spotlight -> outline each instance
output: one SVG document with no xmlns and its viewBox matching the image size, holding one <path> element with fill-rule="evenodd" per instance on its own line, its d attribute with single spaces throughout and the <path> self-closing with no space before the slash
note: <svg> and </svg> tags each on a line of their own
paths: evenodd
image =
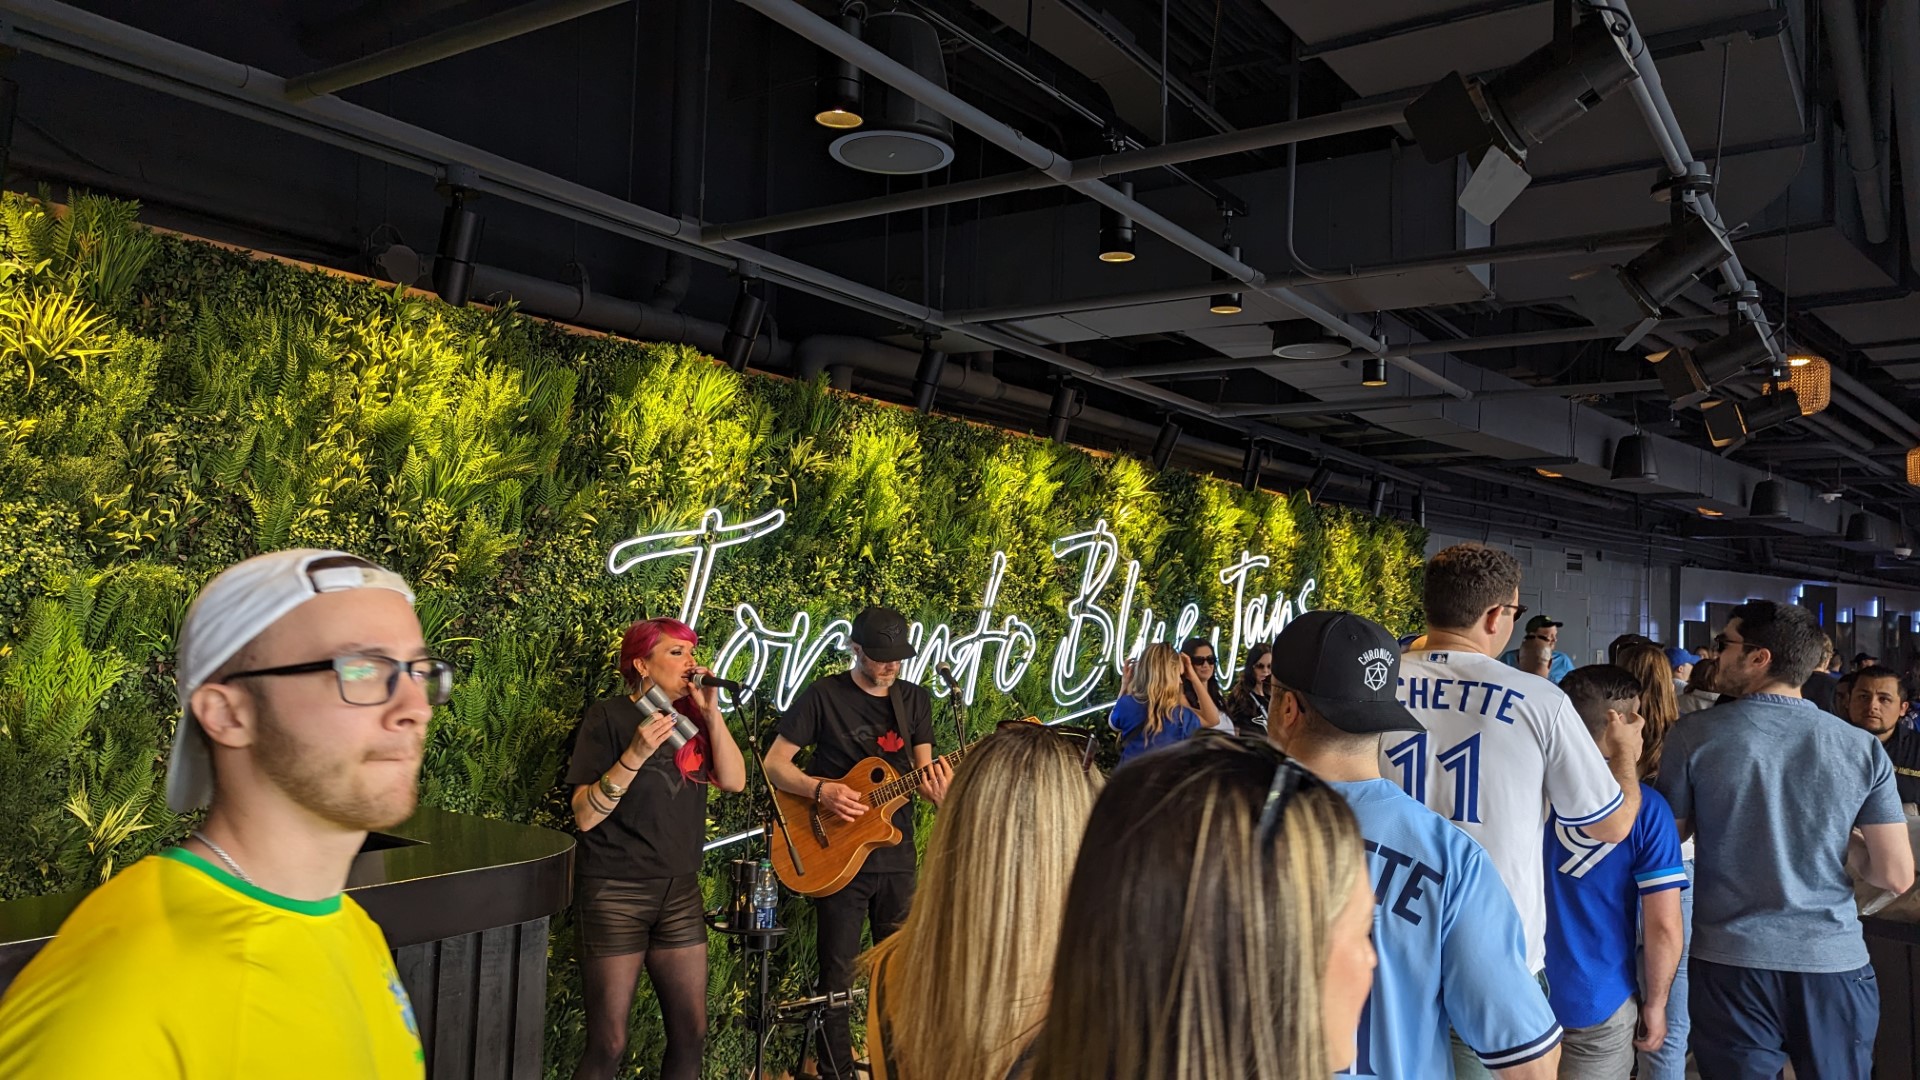
<svg viewBox="0 0 1920 1080">
<path fill-rule="evenodd" d="M 1049 410 L 1048 421 L 1048 433 L 1051 440 L 1065 445 L 1072 414 L 1076 411 L 1075 407 L 1078 393 L 1072 384 L 1062 381 L 1056 387 Z"/>
<path fill-rule="evenodd" d="M 1425 528 L 1427 524 L 1427 509 L 1424 489 L 1415 491 L 1412 501 L 1412 520 L 1417 527 Z"/>
<path fill-rule="evenodd" d="M 1637 432 L 1620 438 L 1616 445 L 1611 470 L 1611 479 L 1644 482 L 1653 482 L 1659 479 L 1651 441 L 1649 437 Z"/>
<path fill-rule="evenodd" d="M 1221 315 L 1232 315 L 1239 314 L 1244 310 L 1242 294 L 1237 290 L 1213 295 L 1210 299 L 1209 313 Z M 1231 258 L 1237 261 L 1241 259 L 1241 247 L 1236 244 L 1227 244 L 1222 248 Z M 1222 270 L 1215 268 L 1212 275 L 1214 281 L 1222 283 L 1236 282 Z"/>
<path fill-rule="evenodd" d="M 1618 269 L 1618 278 L 1648 319 L 1658 319 L 1666 305 L 1701 273 L 1722 263 L 1733 254 L 1729 244 L 1712 225 L 1697 215 L 1689 214 L 1684 221 L 1670 227 L 1665 237 L 1650 249 Z"/>
<path fill-rule="evenodd" d="M 720 359 L 736 372 L 744 372 L 756 342 L 765 313 L 766 300 L 754 293 L 749 280 L 742 280 L 723 340 Z"/>
<path fill-rule="evenodd" d="M 823 70 L 818 86 L 817 110 L 814 119 L 820 125 L 831 129 L 848 130 L 860 127 L 864 121 L 862 110 L 863 74 L 855 65 L 836 54 L 827 53 L 823 63 Z M 856 13 L 843 12 L 837 21 L 841 30 L 854 38 L 862 37 L 862 21 Z"/>
<path fill-rule="evenodd" d="M 1534 470 L 1538 476 L 1548 479 L 1554 479 L 1563 478 L 1563 473 L 1542 467 L 1536 467 Z"/>
<path fill-rule="evenodd" d="M 1126 263 L 1135 260 L 1135 237 L 1136 231 L 1134 222 L 1117 211 L 1102 205 L 1099 212 L 1100 218 L 1098 257 L 1100 261 L 1110 263 Z M 1118 181 L 1112 185 L 1130 199 L 1133 193 L 1132 181 Z"/>
<path fill-rule="evenodd" d="M 945 167 L 954 160 L 952 120 L 901 92 L 875 82 L 867 110 L 859 117 L 859 126 L 831 141 L 828 153 L 843 165 L 862 171 L 892 175 L 925 174 Z M 864 26 L 865 42 L 944 90 L 947 84 L 939 32 L 923 18 L 900 11 L 890 11 L 868 17 Z"/>
<path fill-rule="evenodd" d="M 1600 16 L 1585 19 L 1560 38 L 1532 53 L 1489 82 L 1466 79 L 1457 70 L 1437 82 L 1407 108 L 1404 118 L 1430 163 L 1437 163 L 1468 153 L 1476 168 L 1458 204 L 1483 223 L 1491 224 L 1531 182 L 1523 167 L 1528 150 L 1583 114 L 1637 76 L 1621 39 Z"/>
<path fill-rule="evenodd" d="M 935 348 L 931 338 L 924 340 L 915 379 L 914 408 L 922 414 L 930 411 L 937 395 L 948 354 Z"/>
<path fill-rule="evenodd" d="M 1748 517 L 1761 519 L 1786 519 L 1789 515 L 1788 499 L 1785 482 L 1770 478 L 1756 483 L 1751 496 Z"/>
<path fill-rule="evenodd" d="M 456 306 L 464 306 L 470 294 L 474 262 L 483 225 L 480 215 L 466 206 L 470 193 L 466 189 L 455 187 L 449 193 L 449 205 L 444 214 L 433 269 L 433 282 L 436 293 L 447 303 Z"/>
<path fill-rule="evenodd" d="M 1648 361 L 1653 364 L 1664 389 L 1675 407 L 1686 407 L 1699 404 L 1711 396 L 1713 389 L 1747 368 L 1772 358 L 1772 349 L 1766 335 L 1755 322 L 1747 322 L 1733 332 L 1694 348 L 1677 348 L 1647 356 Z"/>
<path fill-rule="evenodd" d="M 1849 543 L 1868 545 L 1877 543 L 1876 531 L 1871 517 L 1866 512 L 1856 512 L 1848 517 L 1845 529 L 1844 540 Z"/>
<path fill-rule="evenodd" d="M 1344 338 L 1329 333 L 1310 321 L 1298 320 L 1274 325 L 1271 353 L 1276 357 L 1299 360 L 1330 360 L 1343 358 L 1352 352 L 1353 345 Z"/>
<path fill-rule="evenodd" d="M 1390 489 L 1389 483 L 1385 478 L 1375 477 L 1370 484 L 1369 493 L 1369 512 L 1371 516 L 1378 517 L 1382 515 Z"/>
<path fill-rule="evenodd" d="M 1802 414 L 1797 394 L 1789 388 L 1755 401 L 1743 403 L 1725 401 L 1711 402 L 1703 406 L 1702 411 L 1710 443 L 1716 448 L 1725 448 L 1760 432 L 1799 418 Z"/>
<path fill-rule="evenodd" d="M 1362 359 L 1362 367 L 1361 386 L 1366 387 L 1383 387 L 1388 385 L 1387 370 L 1387 362 L 1384 357 L 1374 356 L 1367 356 Z"/>
<path fill-rule="evenodd" d="M 1164 471 L 1182 435 L 1182 428 L 1176 420 L 1169 418 L 1163 424 L 1157 436 L 1152 450 L 1151 461 L 1153 468 L 1157 471 Z"/>
<path fill-rule="evenodd" d="M 1324 492 L 1332 477 L 1332 471 L 1329 465 L 1321 463 L 1309 479 L 1306 490 L 1310 502 L 1317 503 L 1321 501 Z"/>
<path fill-rule="evenodd" d="M 1724 516 L 1724 512 L 1715 508 L 1704 506 L 1699 506 L 1695 509 L 1702 517 L 1709 518 L 1718 518 Z"/>
<path fill-rule="evenodd" d="M 1267 452 L 1257 441 L 1249 440 L 1243 463 L 1242 487 L 1246 490 L 1251 491 L 1258 490 L 1260 475 L 1266 461 Z"/>
</svg>

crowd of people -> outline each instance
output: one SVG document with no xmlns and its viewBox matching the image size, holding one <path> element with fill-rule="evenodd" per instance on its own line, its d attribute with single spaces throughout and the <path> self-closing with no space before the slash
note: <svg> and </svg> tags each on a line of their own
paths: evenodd
<svg viewBox="0 0 1920 1080">
<path fill-rule="evenodd" d="M 1128 665 L 1108 721 L 1121 764 L 1103 777 L 1084 733 L 1028 722 L 1002 723 L 953 768 L 934 754 L 930 695 L 899 675 L 915 647 L 900 613 L 871 607 L 852 623 L 850 669 L 815 681 L 788 708 L 761 763 L 770 785 L 808 801 L 816 827 L 880 812 L 848 779 L 871 756 L 939 809 L 919 861 L 910 799 L 889 814 L 897 836 L 814 900 L 820 990 L 841 992 L 866 979 L 866 1073 L 882 1080 L 1197 1080 L 1350 1076 L 1626 1079 L 1724 1078 L 1870 1076 L 1880 1003 L 1855 906 L 1855 883 L 1903 894 L 1915 881 L 1907 820 L 1920 800 L 1920 735 L 1899 673 L 1859 658 L 1844 679 L 1825 675 L 1833 647 L 1804 608 L 1757 600 L 1737 607 L 1700 654 L 1623 635 L 1600 664 L 1578 665 L 1557 650 L 1559 623 L 1520 604 L 1521 567 L 1498 549 L 1467 543 L 1437 553 L 1425 572 L 1424 632 L 1409 642 L 1351 612 L 1306 611 L 1224 681 L 1210 640 L 1150 645 Z M 452 667 L 428 653 L 404 580 L 344 552 L 292 551 L 238 563 L 201 590 L 179 635 L 180 722 L 167 782 L 175 811 L 208 810 L 190 842 L 128 868 L 89 896 L 0 999 L 0 1076 L 418 1077 L 425 1061 L 412 1011 L 377 927 L 341 889 L 365 835 L 411 814 L 427 718 L 451 693 Z M 699 880 L 708 790 L 742 791 L 748 762 L 722 720 L 692 627 L 658 618 L 629 627 L 618 654 L 626 692 L 592 704 L 579 727 L 566 779 L 580 843 L 575 902 L 588 1040 L 575 1077 L 616 1075 L 639 978 L 650 979 L 668 1036 L 658 1076 L 698 1077 L 707 1029 L 707 939 Z M 851 1025 L 843 1008 L 810 1050 L 817 1076 L 856 1075 Z M 179 992 L 152 993 L 159 970 Z"/>
</svg>

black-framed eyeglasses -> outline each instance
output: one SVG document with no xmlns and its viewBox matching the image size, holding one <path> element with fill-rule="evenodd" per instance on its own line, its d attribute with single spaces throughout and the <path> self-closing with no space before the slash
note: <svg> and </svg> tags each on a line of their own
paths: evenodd
<svg viewBox="0 0 1920 1080">
<path fill-rule="evenodd" d="M 1742 640 L 1731 640 L 1722 636 L 1718 636 L 1713 639 L 1713 646 L 1717 652 L 1724 652 L 1733 648 L 1748 648 L 1750 644 Z"/>
<path fill-rule="evenodd" d="M 348 654 L 329 659 L 233 673 L 222 679 L 223 683 L 242 678 L 289 676 L 333 670 L 342 701 L 355 706 L 376 706 L 388 703 L 396 692 L 402 672 L 421 685 L 429 704 L 439 706 L 449 702 L 453 683 L 453 666 L 449 661 L 433 657 L 404 661 L 377 654 Z"/>
<path fill-rule="evenodd" d="M 1502 609 L 1513 608 L 1513 617 L 1516 622 L 1526 615 L 1529 609 L 1527 606 L 1519 604 L 1503 604 L 1498 606 Z"/>
<path fill-rule="evenodd" d="M 1272 841 L 1287 805 L 1300 790 L 1323 782 L 1303 768 L 1293 758 L 1285 757 L 1279 764 L 1264 802 L 1256 833 L 1257 845 L 1263 849 Z"/>
</svg>

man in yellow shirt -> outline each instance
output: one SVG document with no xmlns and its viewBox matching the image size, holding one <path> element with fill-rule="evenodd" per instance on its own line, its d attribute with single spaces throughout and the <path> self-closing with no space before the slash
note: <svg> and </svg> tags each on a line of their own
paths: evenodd
<svg viewBox="0 0 1920 1080">
<path fill-rule="evenodd" d="M 204 824 L 185 845 L 137 862 L 88 896 L 0 999 L 0 1076 L 15 1080 L 85 1077 L 189 1078 L 420 1078 L 424 1059 L 411 1008 L 379 927 L 341 890 L 368 830 L 395 825 L 413 813 L 426 723 L 451 690 L 451 666 L 427 654 L 411 591 L 398 575 L 341 551 L 293 550 L 259 556 L 230 567 L 201 590 L 179 634 L 177 673 L 181 713 L 168 770 L 168 803 L 182 814 L 211 804 Z"/>
</svg>

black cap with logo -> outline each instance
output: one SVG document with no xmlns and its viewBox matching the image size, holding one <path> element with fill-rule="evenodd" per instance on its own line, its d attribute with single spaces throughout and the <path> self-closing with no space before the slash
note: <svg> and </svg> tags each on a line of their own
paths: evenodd
<svg viewBox="0 0 1920 1080">
<path fill-rule="evenodd" d="M 1383 627 L 1358 615 L 1340 611 L 1312 610 L 1290 621 L 1273 644 L 1273 678 L 1283 686 L 1298 693 L 1335 728 L 1354 734 L 1426 730 L 1396 698 L 1400 660 L 1397 642 Z"/>
<path fill-rule="evenodd" d="M 900 613 L 889 608 L 871 605 L 853 619 L 850 637 L 852 642 L 861 646 L 868 659 L 882 663 L 914 658 L 916 651 L 910 639 L 908 623 Z"/>
</svg>

